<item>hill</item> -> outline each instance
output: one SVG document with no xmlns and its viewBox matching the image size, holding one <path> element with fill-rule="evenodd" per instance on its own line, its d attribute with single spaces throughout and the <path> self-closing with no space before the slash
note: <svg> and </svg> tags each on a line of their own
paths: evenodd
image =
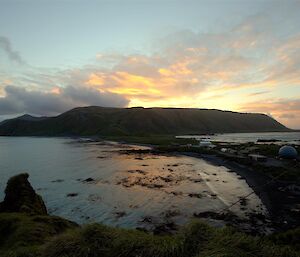
<svg viewBox="0 0 300 257">
<path fill-rule="evenodd" d="M 3 124 L 8 122 L 12 120 L 18 119 L 19 120 L 35 121 L 46 119 L 48 118 L 46 117 L 36 117 L 28 114 L 24 114 L 24 115 L 17 117 L 18 118 L 3 120 L 4 121 L 0 122 L 0 125 L 4 125 Z"/>
<path fill-rule="evenodd" d="M 5 136 L 89 136 L 93 135 L 114 136 L 128 136 L 167 135 L 198 134 L 217 133 L 260 132 L 273 132 L 290 131 L 290 130 L 272 118 L 264 114 L 231 112 L 212 109 L 196 109 L 174 108 L 144 108 L 140 107 L 130 108 L 108 108 L 92 106 L 90 107 L 82 107 L 73 109 L 55 117 L 43 118 L 42 119 L 21 117 L 5 121 L 0 124 L 0 135 Z"/>
</svg>

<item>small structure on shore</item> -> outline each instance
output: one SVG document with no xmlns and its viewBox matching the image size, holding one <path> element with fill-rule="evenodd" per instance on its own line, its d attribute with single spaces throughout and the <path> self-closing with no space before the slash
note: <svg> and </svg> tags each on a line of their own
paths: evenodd
<svg viewBox="0 0 300 257">
<path fill-rule="evenodd" d="M 257 154 L 249 154 L 248 156 L 251 160 L 263 162 L 267 160 L 267 157 L 263 155 Z"/>
<path fill-rule="evenodd" d="M 298 153 L 296 149 L 292 146 L 284 145 L 286 146 L 281 147 L 279 150 L 279 156 L 280 158 L 289 159 L 296 159 L 298 155 Z"/>
<path fill-rule="evenodd" d="M 205 138 L 206 139 L 203 139 L 199 140 L 199 145 L 197 146 L 202 147 L 209 148 L 213 148 L 215 147 L 214 144 L 212 144 L 210 140 Z"/>
<path fill-rule="evenodd" d="M 226 148 L 222 148 L 219 150 L 223 153 L 225 153 L 229 150 Z"/>
</svg>

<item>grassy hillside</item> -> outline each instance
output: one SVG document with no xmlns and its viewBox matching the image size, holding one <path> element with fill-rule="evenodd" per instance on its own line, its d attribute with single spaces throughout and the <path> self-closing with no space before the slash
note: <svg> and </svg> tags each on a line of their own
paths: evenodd
<svg viewBox="0 0 300 257">
<path fill-rule="evenodd" d="M 68 136 L 75 135 L 88 136 L 92 135 L 115 136 L 133 136 L 166 135 L 213 133 L 255 132 L 288 131 L 289 129 L 267 115 L 261 114 L 241 113 L 217 110 L 195 109 L 167 108 L 113 108 L 91 107 L 84 107 L 71 110 L 56 117 L 39 119 L 22 119 L 18 118 L 10 120 L 0 124 L 0 135 L 25 135 Z"/>
</svg>

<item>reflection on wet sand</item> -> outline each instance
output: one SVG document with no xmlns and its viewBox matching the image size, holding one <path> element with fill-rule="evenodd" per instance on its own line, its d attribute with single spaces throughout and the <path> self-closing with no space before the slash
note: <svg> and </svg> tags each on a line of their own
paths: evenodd
<svg viewBox="0 0 300 257">
<path fill-rule="evenodd" d="M 267 213 L 260 200 L 256 195 L 252 195 L 248 200 L 242 197 L 252 191 L 241 177 L 226 168 L 222 166 L 215 166 L 203 160 L 190 157 L 176 156 L 169 156 L 146 153 L 128 154 L 128 152 L 124 152 L 125 146 L 113 145 L 113 149 L 108 149 L 106 144 L 103 151 L 110 152 L 111 158 L 121 164 L 122 169 L 112 170 L 111 174 L 105 178 L 100 176 L 97 178 L 90 179 L 89 184 L 102 188 L 108 186 L 114 189 L 115 196 L 109 196 L 104 202 L 118 203 L 119 206 L 114 206 L 112 214 L 113 220 L 113 224 L 134 226 L 140 229 L 147 229 L 154 230 L 161 226 L 168 224 L 169 228 L 163 228 L 171 231 L 192 217 L 202 216 L 199 214 L 208 211 L 215 213 L 225 208 L 237 200 L 241 199 L 240 203 L 233 207 L 230 211 L 237 217 L 244 218 L 248 217 L 253 213 Z M 120 193 L 122 193 L 122 199 L 118 198 Z M 93 147 L 89 143 L 86 147 Z M 136 148 L 131 145 L 130 149 Z"/>
<path fill-rule="evenodd" d="M 31 138 L 29 143 L 36 146 L 27 158 L 35 158 L 35 162 L 29 164 L 25 167 L 16 167 L 16 170 L 27 170 L 30 174 L 32 185 L 39 185 L 39 192 L 45 200 L 51 214 L 62 216 L 79 223 L 94 222 L 100 222 L 110 225 L 150 230 L 158 232 L 165 230 L 171 231 L 195 217 L 212 218 L 207 213 L 217 213 L 238 200 L 253 191 L 245 181 L 226 167 L 214 165 L 202 159 L 185 156 L 151 154 L 144 151 L 134 154 L 128 154 L 123 150 L 134 149 L 148 149 L 147 147 L 127 145 L 108 142 L 79 142 L 68 139 L 37 139 Z M 230 213 L 241 219 L 247 219 L 253 214 L 265 214 L 266 210 L 257 195 L 253 194 L 247 200 L 243 200 L 230 209 Z M 12 174 L 8 172 L 2 176 L 9 178 Z M 47 151 L 42 147 L 46 142 L 48 146 Z M 24 164 L 22 159 L 14 162 Z M 16 146 L 20 151 L 20 140 Z M 27 149 L 25 140 L 24 150 Z"/>
</svg>

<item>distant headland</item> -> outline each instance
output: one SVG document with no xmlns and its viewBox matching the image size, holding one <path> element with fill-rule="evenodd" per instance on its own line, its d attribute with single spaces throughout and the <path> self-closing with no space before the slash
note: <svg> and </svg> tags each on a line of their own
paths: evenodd
<svg viewBox="0 0 300 257">
<path fill-rule="evenodd" d="M 279 132 L 287 132 L 292 130 L 286 127 L 268 115 L 256 113 L 243 113 L 210 109 L 176 108 L 145 108 L 141 107 L 129 108 L 110 108 L 92 106 L 88 107 L 79 107 L 66 112 L 54 117 L 35 117 L 28 115 L 24 115 L 14 119 L 6 120 L 0 123 L 0 136 L 92 136 L 96 135 L 109 136 L 138 136 L 161 135 L 203 134 L 220 133 Z"/>
</svg>

